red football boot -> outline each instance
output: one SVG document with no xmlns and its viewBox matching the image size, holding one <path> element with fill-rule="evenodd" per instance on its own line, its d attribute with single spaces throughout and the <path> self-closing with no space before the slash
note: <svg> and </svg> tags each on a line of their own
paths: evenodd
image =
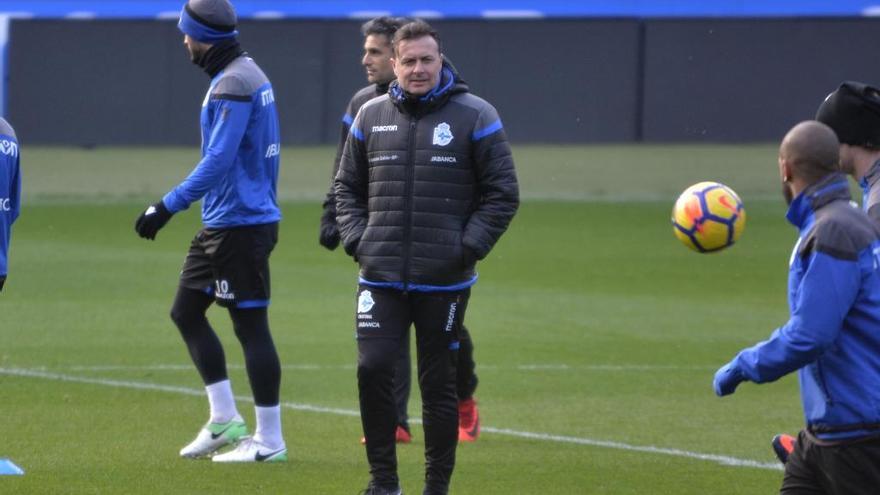
<svg viewBox="0 0 880 495">
<path fill-rule="evenodd" d="M 409 430 L 402 426 L 398 425 L 395 432 L 395 437 L 396 443 L 402 443 L 407 444 L 412 442 L 412 436 Z M 361 436 L 360 443 L 364 446 L 366 443 L 366 438 Z"/>
<path fill-rule="evenodd" d="M 771 444 L 778 459 L 784 464 L 787 462 L 788 458 L 794 449 L 796 441 L 796 438 L 790 435 L 784 434 L 780 434 L 773 437 Z"/>
<path fill-rule="evenodd" d="M 396 443 L 400 443 L 407 444 L 412 442 L 412 436 L 409 430 L 403 426 L 398 425 L 395 433 Z"/>
<path fill-rule="evenodd" d="M 474 398 L 470 398 L 458 402 L 459 420 L 459 442 L 475 442 L 479 436 L 480 430 L 480 424 L 477 404 Z"/>
</svg>

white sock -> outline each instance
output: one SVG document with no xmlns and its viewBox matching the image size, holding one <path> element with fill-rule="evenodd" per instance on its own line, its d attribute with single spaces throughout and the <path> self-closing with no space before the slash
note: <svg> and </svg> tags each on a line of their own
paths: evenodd
<svg viewBox="0 0 880 495">
<path fill-rule="evenodd" d="M 280 419 L 281 411 L 280 405 L 265 407 L 255 406 L 256 418 L 256 428 L 254 440 L 272 449 L 279 449 L 285 446 L 281 431 L 281 423 Z"/>
<path fill-rule="evenodd" d="M 239 416 L 235 403 L 230 381 L 227 379 L 222 381 L 214 383 L 205 387 L 207 392 L 210 406 L 210 422 L 219 423 L 225 423 Z"/>
</svg>

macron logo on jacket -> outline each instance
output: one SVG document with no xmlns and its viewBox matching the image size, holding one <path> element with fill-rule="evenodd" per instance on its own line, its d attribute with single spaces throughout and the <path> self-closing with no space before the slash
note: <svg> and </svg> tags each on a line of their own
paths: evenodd
<svg viewBox="0 0 880 495">
<path fill-rule="evenodd" d="M 399 129 L 397 125 L 378 125 L 376 126 L 372 126 L 371 131 L 374 132 L 395 132 Z"/>
</svg>

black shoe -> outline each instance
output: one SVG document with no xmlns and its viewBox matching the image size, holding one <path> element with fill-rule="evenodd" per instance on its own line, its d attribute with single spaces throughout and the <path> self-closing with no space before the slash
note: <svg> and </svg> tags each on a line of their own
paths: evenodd
<svg viewBox="0 0 880 495">
<path fill-rule="evenodd" d="M 371 482 L 364 491 L 362 491 L 360 495 L 403 495 L 403 493 L 399 486 L 399 485 L 391 487 L 387 486 L 383 487 L 384 486 L 375 485 Z"/>
<path fill-rule="evenodd" d="M 423 492 L 423 495 L 448 495 L 448 487 L 426 486 Z"/>
</svg>

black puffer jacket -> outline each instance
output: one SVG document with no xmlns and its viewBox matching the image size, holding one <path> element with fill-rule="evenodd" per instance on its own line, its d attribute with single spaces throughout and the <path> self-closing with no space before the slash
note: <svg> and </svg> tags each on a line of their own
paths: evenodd
<svg viewBox="0 0 880 495">
<path fill-rule="evenodd" d="M 449 65 L 445 63 L 438 88 L 421 98 L 408 97 L 394 81 L 388 93 L 364 104 L 352 125 L 335 183 L 337 218 L 345 251 L 359 260 L 362 278 L 369 282 L 391 284 L 404 290 L 427 290 L 464 284 L 473 279 L 476 260 L 484 258 L 507 228 L 518 207 L 518 186 L 509 144 L 494 106 L 471 94 Z"/>
</svg>

